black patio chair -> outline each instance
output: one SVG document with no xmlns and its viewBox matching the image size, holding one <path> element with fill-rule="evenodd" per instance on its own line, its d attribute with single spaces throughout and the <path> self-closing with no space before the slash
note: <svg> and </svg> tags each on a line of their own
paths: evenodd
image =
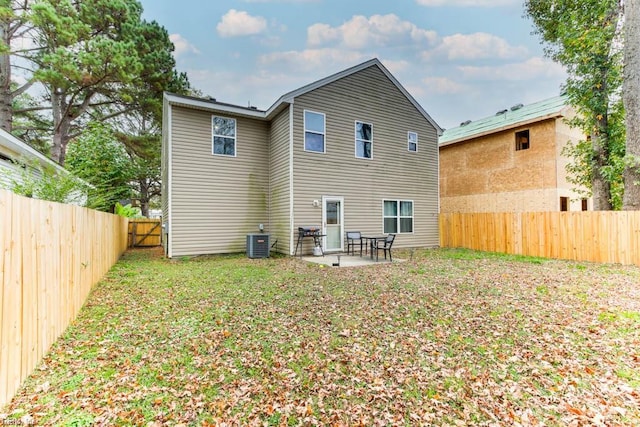
<svg viewBox="0 0 640 427">
<path fill-rule="evenodd" d="M 391 251 L 393 243 L 395 238 L 395 234 L 390 234 L 384 239 L 377 239 L 372 242 L 372 250 L 375 251 L 376 257 L 377 262 L 379 258 L 379 251 L 381 250 L 384 252 L 385 260 L 387 259 L 387 251 L 389 254 L 389 259 L 392 263 L 392 255 Z"/>
<path fill-rule="evenodd" d="M 363 248 L 363 240 L 361 236 L 361 232 L 357 231 L 346 231 L 347 249 L 347 253 L 351 255 L 351 253 L 355 255 L 355 250 L 356 246 L 360 245 L 360 256 L 362 256 Z"/>
</svg>

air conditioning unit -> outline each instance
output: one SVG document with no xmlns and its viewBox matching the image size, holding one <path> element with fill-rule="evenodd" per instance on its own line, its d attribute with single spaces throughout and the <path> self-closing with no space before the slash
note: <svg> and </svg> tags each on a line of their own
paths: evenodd
<svg viewBox="0 0 640 427">
<path fill-rule="evenodd" d="M 269 235 L 267 234 L 248 234 L 246 237 L 247 256 L 250 258 L 268 258 L 270 250 Z"/>
</svg>

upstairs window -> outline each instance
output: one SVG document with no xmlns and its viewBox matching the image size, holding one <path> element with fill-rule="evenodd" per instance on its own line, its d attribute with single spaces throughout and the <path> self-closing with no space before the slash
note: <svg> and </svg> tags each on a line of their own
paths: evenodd
<svg viewBox="0 0 640 427">
<path fill-rule="evenodd" d="M 325 153 L 325 114 L 304 110 L 304 150 L 307 151 Z"/>
<path fill-rule="evenodd" d="M 387 234 L 391 233 L 395 234 L 400 233 L 413 233 L 413 222 L 414 218 L 413 213 L 413 201 L 388 200 L 383 200 L 383 232 Z"/>
<path fill-rule="evenodd" d="M 236 119 L 213 116 L 212 120 L 213 146 L 212 150 L 214 155 L 236 156 Z"/>
<path fill-rule="evenodd" d="M 515 133 L 515 143 L 516 151 L 525 150 L 530 148 L 530 145 L 529 130 L 524 130 Z"/>
<path fill-rule="evenodd" d="M 412 131 L 408 132 L 408 151 L 413 152 L 417 152 L 418 150 L 418 134 L 415 132 L 410 132 Z"/>
<path fill-rule="evenodd" d="M 373 141 L 372 132 L 372 124 L 356 121 L 355 126 L 355 154 L 357 158 L 364 158 L 368 159 L 372 158 L 372 145 Z"/>
</svg>

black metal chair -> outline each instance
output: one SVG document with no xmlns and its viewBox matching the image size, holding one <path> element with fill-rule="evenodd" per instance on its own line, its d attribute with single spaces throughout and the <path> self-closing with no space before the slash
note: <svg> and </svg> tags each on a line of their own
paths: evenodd
<svg viewBox="0 0 640 427">
<path fill-rule="evenodd" d="M 377 262 L 379 258 L 379 252 L 381 249 L 384 253 L 385 261 L 387 258 L 387 251 L 389 254 L 389 259 L 392 263 L 392 255 L 391 251 L 393 243 L 395 238 L 395 234 L 390 234 L 384 239 L 377 239 L 372 242 L 372 250 L 375 251 L 376 257 Z"/>
<path fill-rule="evenodd" d="M 346 231 L 347 249 L 347 253 L 351 255 L 351 253 L 355 255 L 355 249 L 358 244 L 360 247 L 360 256 L 362 256 L 363 248 L 363 240 L 361 236 L 361 232 L 357 231 Z"/>
</svg>

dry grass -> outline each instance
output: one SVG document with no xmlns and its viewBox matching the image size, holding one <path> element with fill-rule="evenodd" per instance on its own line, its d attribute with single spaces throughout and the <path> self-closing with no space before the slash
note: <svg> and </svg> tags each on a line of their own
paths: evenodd
<svg viewBox="0 0 640 427">
<path fill-rule="evenodd" d="M 640 268 L 574 263 L 455 250 L 417 250 L 409 262 L 358 268 L 324 268 L 291 258 L 251 260 L 239 255 L 168 261 L 153 251 L 129 251 L 95 290 L 84 310 L 5 410 L 10 419 L 53 425 L 498 425 L 640 425 Z"/>
</svg>

